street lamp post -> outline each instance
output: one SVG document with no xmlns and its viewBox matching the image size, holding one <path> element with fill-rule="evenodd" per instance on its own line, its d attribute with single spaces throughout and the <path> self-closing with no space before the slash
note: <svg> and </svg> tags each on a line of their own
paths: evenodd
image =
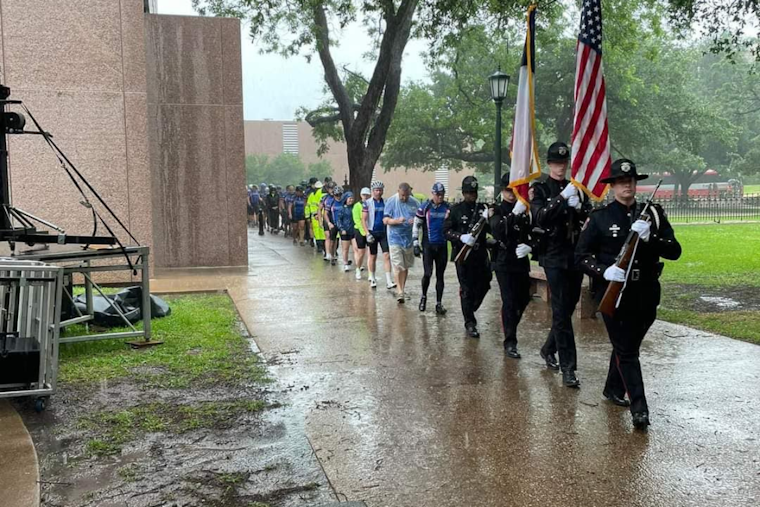
<svg viewBox="0 0 760 507">
<path fill-rule="evenodd" d="M 506 97 L 510 76 L 502 72 L 500 68 L 490 76 L 489 80 L 491 96 L 496 106 L 497 111 L 496 120 L 495 162 L 494 175 L 494 201 L 501 189 L 502 146 L 501 148 L 502 129 L 501 112 L 503 102 Z"/>
</svg>

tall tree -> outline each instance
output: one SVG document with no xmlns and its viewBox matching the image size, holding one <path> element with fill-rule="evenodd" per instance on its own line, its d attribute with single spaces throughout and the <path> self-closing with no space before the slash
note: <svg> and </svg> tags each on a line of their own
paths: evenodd
<svg viewBox="0 0 760 507">
<path fill-rule="evenodd" d="M 317 54 L 324 70 L 324 78 L 332 99 L 332 103 L 305 117 L 312 126 L 331 125 L 332 135 L 346 140 L 351 186 L 355 190 L 369 184 L 372 172 L 383 150 L 399 97 L 401 82 L 402 55 L 412 34 L 428 39 L 435 53 L 456 38 L 456 34 L 475 17 L 486 14 L 491 7 L 500 19 L 509 19 L 516 7 L 520 11 L 531 1 L 525 0 L 297 0 L 283 1 L 261 0 L 192 0 L 198 13 L 237 17 L 249 21 L 251 38 L 262 41 L 267 51 L 289 56 L 305 53 L 307 57 Z M 331 48 L 336 42 L 331 29 L 337 25 L 342 28 L 349 24 L 367 20 L 375 21 L 364 25 L 377 42 L 373 49 L 375 65 L 372 73 L 366 80 L 366 85 L 361 94 L 352 93 L 332 55 Z M 333 128 L 337 122 L 340 130 Z"/>
</svg>

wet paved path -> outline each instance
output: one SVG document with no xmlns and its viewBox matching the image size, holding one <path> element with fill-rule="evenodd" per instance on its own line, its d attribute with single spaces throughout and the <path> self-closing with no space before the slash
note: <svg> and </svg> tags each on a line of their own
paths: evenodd
<svg viewBox="0 0 760 507">
<path fill-rule="evenodd" d="M 277 378 L 291 394 L 294 416 L 304 428 L 339 499 L 365 501 L 370 506 L 618 506 L 760 505 L 760 347 L 658 321 L 642 346 L 642 360 L 653 426 L 647 434 L 633 432 L 628 411 L 600 401 L 610 349 L 600 322 L 576 322 L 581 390 L 562 388 L 559 375 L 544 368 L 537 351 L 548 330 L 547 308 L 539 299 L 532 302 L 519 330 L 522 361 L 503 357 L 498 310 L 500 304 L 496 280 L 479 314 L 481 340 L 464 337 L 453 264 L 449 264 L 445 300 L 449 313 L 445 318 L 416 310 L 422 265 L 414 266 L 408 288 L 413 300 L 401 308 L 383 286 L 372 292 L 367 283 L 326 264 L 308 248 L 295 248 L 285 238 L 250 236 L 249 272 L 240 274 L 214 269 L 184 277 L 180 271 L 155 282 L 153 290 L 227 288 Z"/>
</svg>

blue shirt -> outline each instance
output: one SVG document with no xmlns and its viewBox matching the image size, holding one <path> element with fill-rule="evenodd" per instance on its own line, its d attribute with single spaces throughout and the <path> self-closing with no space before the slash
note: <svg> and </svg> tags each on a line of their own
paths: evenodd
<svg viewBox="0 0 760 507">
<path fill-rule="evenodd" d="M 376 235 L 385 233 L 385 226 L 383 222 L 385 203 L 381 197 L 379 201 L 372 198 L 362 202 L 363 210 L 369 210 L 369 202 L 373 200 L 374 212 L 374 221 L 371 225 L 371 232 Z"/>
<path fill-rule="evenodd" d="M 388 241 L 389 245 L 398 246 L 405 248 L 409 248 L 413 245 L 412 230 L 413 221 L 420 204 L 414 197 L 410 196 L 407 198 L 406 202 L 402 202 L 398 195 L 393 195 L 385 204 L 385 208 L 384 217 L 395 219 L 400 218 L 404 218 L 404 223 L 388 225 Z"/>
<path fill-rule="evenodd" d="M 417 212 L 417 216 L 424 219 L 427 233 L 427 243 L 431 245 L 443 245 L 447 243 L 444 235 L 444 222 L 449 210 L 449 205 L 446 201 L 436 206 L 432 201 L 427 201 Z"/>
<path fill-rule="evenodd" d="M 330 223 L 335 223 L 332 216 L 332 206 L 335 200 L 332 195 L 326 194 L 323 199 L 323 206 L 326 212 L 327 218 Z"/>
<path fill-rule="evenodd" d="M 304 217 L 305 208 L 306 202 L 306 196 L 301 196 L 303 197 L 294 196 L 292 200 L 293 206 L 293 214 L 294 218 L 300 218 Z"/>
<path fill-rule="evenodd" d="M 343 208 L 343 201 L 338 199 L 332 198 L 332 204 L 330 208 L 330 212 L 329 216 L 332 217 L 331 222 L 339 226 L 338 220 L 339 220 L 340 213 Z"/>
</svg>

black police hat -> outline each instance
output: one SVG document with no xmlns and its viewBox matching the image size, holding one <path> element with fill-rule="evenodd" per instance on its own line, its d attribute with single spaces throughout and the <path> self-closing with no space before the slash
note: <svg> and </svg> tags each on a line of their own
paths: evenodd
<svg viewBox="0 0 760 507">
<path fill-rule="evenodd" d="M 473 176 L 468 176 L 463 179 L 462 184 L 462 192 L 478 192 L 478 179 Z"/>
<path fill-rule="evenodd" d="M 600 181 L 603 183 L 614 183 L 617 178 L 626 177 L 632 177 L 638 181 L 648 178 L 648 175 L 642 174 L 638 174 L 637 172 L 635 163 L 628 159 L 619 159 L 612 163 L 610 175 Z"/>
<path fill-rule="evenodd" d="M 510 182 L 510 173 L 506 173 L 502 175 L 501 180 L 501 184 L 503 189 L 507 189 L 512 190 L 509 188 Z"/>
<path fill-rule="evenodd" d="M 567 162 L 570 158 L 570 151 L 568 147 L 565 143 L 559 141 L 554 143 L 548 148 L 547 155 L 547 162 Z"/>
<path fill-rule="evenodd" d="M 295 189 L 296 192 L 303 192 L 304 189 L 303 188 L 300 184 L 299 186 L 296 186 Z"/>
<path fill-rule="evenodd" d="M 312 185 L 315 184 L 318 180 L 319 182 L 318 178 L 314 177 L 311 177 L 308 182 L 309 185 Z"/>
</svg>

